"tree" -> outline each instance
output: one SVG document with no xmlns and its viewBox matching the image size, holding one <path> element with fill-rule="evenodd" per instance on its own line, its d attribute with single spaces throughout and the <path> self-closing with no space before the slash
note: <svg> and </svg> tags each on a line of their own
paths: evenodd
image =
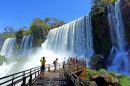
<svg viewBox="0 0 130 86">
<path fill-rule="evenodd" d="M 112 4 L 116 2 L 118 0 L 93 0 L 92 3 L 92 12 L 91 13 L 95 14 L 100 13 L 105 11 L 107 6 L 110 4 Z"/>
<path fill-rule="evenodd" d="M 104 64 L 103 63 L 104 57 L 101 55 L 96 55 L 92 56 L 90 60 L 90 64 L 92 68 L 98 70 L 102 68 L 104 68 Z"/>
<path fill-rule="evenodd" d="M 59 20 L 55 18 L 46 17 L 44 20 L 46 24 L 52 28 L 55 28 L 61 26 L 65 24 L 65 22 L 61 20 Z"/>
<path fill-rule="evenodd" d="M 8 27 L 4 28 L 4 31 L 1 35 L 3 39 L 10 38 L 11 38 L 15 37 L 16 31 L 17 30 L 13 30 L 15 29 L 11 26 L 6 26 Z"/>
<path fill-rule="evenodd" d="M 45 36 L 47 35 L 47 31 L 50 27 L 45 23 L 45 21 L 39 18 L 36 19 L 35 18 L 31 24 L 30 29 L 31 33 L 33 36 L 33 45 L 36 46 L 34 45 L 39 46 L 40 46 L 43 41 L 45 40 Z"/>
<path fill-rule="evenodd" d="M 103 7 L 108 5 L 109 4 L 115 3 L 117 0 L 93 0 L 92 2 L 94 7 Z"/>
<path fill-rule="evenodd" d="M 18 44 L 20 44 L 24 36 L 24 33 L 25 31 L 22 27 L 16 34 L 16 40 Z"/>
</svg>

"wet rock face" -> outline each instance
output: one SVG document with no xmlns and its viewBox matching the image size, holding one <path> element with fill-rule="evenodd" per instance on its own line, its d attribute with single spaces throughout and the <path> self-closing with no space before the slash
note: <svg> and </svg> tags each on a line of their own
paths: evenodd
<svg viewBox="0 0 130 86">
<path fill-rule="evenodd" d="M 122 0 L 121 7 L 122 12 L 122 16 L 124 23 L 125 31 L 126 35 L 126 39 L 129 46 L 130 42 L 130 0 Z"/>
<path fill-rule="evenodd" d="M 112 46 L 111 41 L 110 35 L 109 32 L 109 27 L 107 15 L 107 10 L 106 8 L 103 12 L 95 13 L 96 14 L 92 13 L 92 22 L 93 32 L 93 36 L 94 50 L 96 54 L 101 54 L 105 57 L 104 62 L 105 63 L 104 65 L 106 68 L 106 62 L 107 64 L 106 60 L 107 62 L 107 57 L 109 56 L 109 52 L 110 52 Z"/>
</svg>

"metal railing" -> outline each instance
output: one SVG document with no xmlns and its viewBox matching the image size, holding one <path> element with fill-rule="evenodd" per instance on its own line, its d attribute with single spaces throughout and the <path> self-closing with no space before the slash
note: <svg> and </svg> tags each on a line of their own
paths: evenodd
<svg viewBox="0 0 130 86">
<path fill-rule="evenodd" d="M 32 86 L 32 82 L 33 82 L 39 77 L 40 73 L 40 66 L 36 67 L 23 71 L 16 73 L 3 77 L 0 78 L 0 86 L 16 86 L 14 85 L 21 86 Z M 69 69 L 65 64 L 64 66 L 63 63 L 58 63 L 57 65 L 57 69 L 59 69 L 63 68 L 63 65 L 64 67 L 64 72 L 66 77 L 71 80 L 74 86 L 88 86 L 88 81 L 84 81 L 79 78 L 75 73 L 70 70 Z M 54 65 L 52 64 L 47 64 L 46 67 L 46 71 L 48 71 L 53 70 Z"/>
<path fill-rule="evenodd" d="M 16 73 L 3 77 L 0 78 L 0 86 L 2 85 L 3 86 L 14 86 L 18 84 L 19 85 L 23 86 L 27 85 L 31 85 L 32 81 L 37 77 L 39 76 L 40 72 L 40 66 L 36 67 L 23 71 Z"/>
<path fill-rule="evenodd" d="M 70 84 L 71 84 L 75 86 L 88 86 L 88 81 L 84 81 L 82 80 L 73 72 L 66 66 L 64 64 L 64 68 L 65 76 L 68 80 L 71 80 L 67 83 Z M 70 83 L 70 81 L 71 81 L 71 82 Z"/>
<path fill-rule="evenodd" d="M 23 71 L 16 73 L 6 76 L 0 78 L 0 86 L 14 86 L 16 85 L 21 86 L 19 85 L 24 86 L 31 86 L 33 81 L 37 80 L 35 79 L 39 77 L 40 73 L 40 66 L 39 66 L 37 67 L 36 67 Z M 46 66 L 46 71 L 50 71 L 54 69 L 53 67 L 55 66 L 52 64 L 46 64 L 45 68 Z M 64 65 L 62 63 L 58 63 L 57 65 L 57 69 L 61 69 L 63 67 L 60 67 Z"/>
</svg>

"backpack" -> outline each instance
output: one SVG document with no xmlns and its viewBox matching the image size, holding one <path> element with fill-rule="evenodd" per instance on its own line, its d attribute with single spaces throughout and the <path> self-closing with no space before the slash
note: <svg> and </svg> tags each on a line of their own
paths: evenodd
<svg viewBox="0 0 130 86">
<path fill-rule="evenodd" d="M 53 64 L 56 64 L 56 61 L 53 61 Z"/>
</svg>

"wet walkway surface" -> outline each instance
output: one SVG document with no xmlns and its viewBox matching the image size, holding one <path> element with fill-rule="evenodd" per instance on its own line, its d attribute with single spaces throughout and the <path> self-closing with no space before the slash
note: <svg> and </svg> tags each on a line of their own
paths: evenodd
<svg viewBox="0 0 130 86">
<path fill-rule="evenodd" d="M 67 86 L 65 81 L 63 69 L 62 70 L 58 70 L 55 72 L 45 72 L 44 77 L 42 73 L 40 76 L 42 77 L 38 77 L 35 81 L 34 83 L 33 81 L 33 86 Z"/>
</svg>

